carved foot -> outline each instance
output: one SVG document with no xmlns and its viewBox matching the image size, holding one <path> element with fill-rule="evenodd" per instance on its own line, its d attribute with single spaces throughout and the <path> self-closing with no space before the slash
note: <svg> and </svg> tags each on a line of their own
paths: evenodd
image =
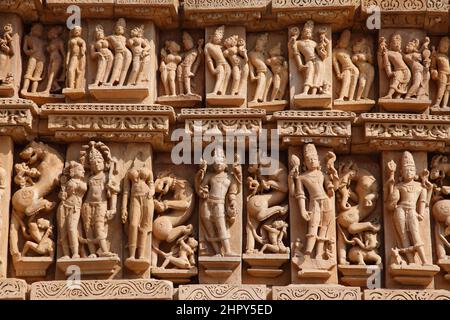
<svg viewBox="0 0 450 320">
<path fill-rule="evenodd" d="M 74 254 L 72 257 L 72 259 L 79 259 L 80 257 L 80 255 L 78 254 Z"/>
<path fill-rule="evenodd" d="M 62 257 L 58 259 L 60 260 L 68 260 L 71 258 L 68 256 L 62 256 Z"/>
</svg>

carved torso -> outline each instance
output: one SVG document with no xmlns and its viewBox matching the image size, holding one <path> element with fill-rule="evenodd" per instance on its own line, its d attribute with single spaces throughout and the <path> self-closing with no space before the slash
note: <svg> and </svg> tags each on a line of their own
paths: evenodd
<svg viewBox="0 0 450 320">
<path fill-rule="evenodd" d="M 89 178 L 88 186 L 89 186 L 88 192 L 86 198 L 86 202 L 102 202 L 107 200 L 106 187 L 106 177 L 104 173 L 105 172 L 101 172 L 96 175 Z"/>
</svg>

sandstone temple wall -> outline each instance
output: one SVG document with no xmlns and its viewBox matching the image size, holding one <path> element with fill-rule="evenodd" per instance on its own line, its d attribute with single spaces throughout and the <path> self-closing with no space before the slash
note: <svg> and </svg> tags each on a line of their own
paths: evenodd
<svg viewBox="0 0 450 320">
<path fill-rule="evenodd" d="M 450 2 L 435 0 L 394 1 L 380 0 L 184 0 L 0 0 L 0 299 L 176 299 L 291 300 L 314 299 L 450 299 L 450 113 L 449 16 Z"/>
</svg>

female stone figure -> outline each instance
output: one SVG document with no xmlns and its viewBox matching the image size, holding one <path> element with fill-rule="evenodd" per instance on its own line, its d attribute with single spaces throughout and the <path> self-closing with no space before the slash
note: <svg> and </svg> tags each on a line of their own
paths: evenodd
<svg viewBox="0 0 450 320">
<path fill-rule="evenodd" d="M 161 65 L 160 63 L 161 80 L 164 87 L 164 91 L 166 96 L 176 96 L 176 73 L 178 65 L 182 59 L 179 53 L 181 48 L 175 41 L 166 41 L 165 46 L 161 51 Z"/>
<path fill-rule="evenodd" d="M 49 60 L 47 74 L 47 85 L 43 93 L 50 94 L 51 91 L 54 92 L 61 89 L 60 85 L 57 83 L 64 80 L 64 70 L 60 70 L 64 67 L 63 60 L 64 62 L 65 53 L 63 40 L 60 37 L 63 30 L 62 26 L 53 26 L 48 32 L 48 37 L 49 43 L 47 49 L 48 54 L 49 52 Z"/>
<path fill-rule="evenodd" d="M 370 47 L 367 43 L 366 39 L 362 38 L 354 43 L 352 50 L 353 51 L 352 60 L 359 69 L 358 86 L 356 96 L 356 100 L 368 99 L 371 87 L 373 83 L 375 72 L 373 65 L 373 59 Z"/>
<path fill-rule="evenodd" d="M 86 45 L 85 41 L 81 38 L 82 32 L 82 28 L 79 26 L 75 26 L 70 33 L 70 39 L 68 43 L 68 53 L 66 61 L 67 65 L 67 73 L 66 84 L 67 88 L 72 89 L 82 89 L 84 85 L 84 81 L 86 65 Z"/>
<path fill-rule="evenodd" d="M 246 52 L 245 45 L 238 46 L 239 37 L 236 35 L 232 35 L 224 40 L 224 49 L 223 53 L 230 63 L 231 69 L 232 82 L 231 89 L 231 94 L 236 95 L 240 94 L 244 83 L 247 78 L 248 74 L 248 67 L 247 62 L 248 60 Z"/>
<path fill-rule="evenodd" d="M 12 43 L 12 25 L 7 23 L 4 27 L 4 31 L 3 38 L 0 38 L 0 84 L 5 83 L 9 72 L 9 67 L 10 57 L 14 55 Z"/>
<path fill-rule="evenodd" d="M 106 83 L 110 74 L 113 64 L 113 54 L 109 48 L 109 44 L 105 37 L 103 26 L 97 24 L 96 29 L 96 40 L 91 46 L 90 53 L 91 51 L 91 58 L 97 60 L 97 70 L 94 83 L 92 84 L 95 86 Z"/>
<path fill-rule="evenodd" d="M 44 53 L 45 42 L 43 38 L 44 29 L 42 25 L 37 23 L 32 26 L 30 34 L 25 36 L 24 40 L 23 51 L 25 55 L 29 57 L 28 62 L 27 68 L 25 72 L 23 86 L 21 92 L 27 94 L 31 82 L 31 93 L 36 93 L 39 83 L 42 79 L 42 74 L 44 69 L 44 65 L 46 58 L 45 51 Z"/>
<path fill-rule="evenodd" d="M 116 257 L 117 255 L 111 252 L 107 241 L 108 229 L 107 221 L 113 219 L 116 213 L 117 194 L 120 190 L 119 184 L 115 179 L 115 162 L 112 158 L 109 148 L 101 142 L 90 141 L 88 145 L 83 145 L 81 153 L 80 162 L 87 169 L 88 175 L 88 188 L 86 197 L 82 207 L 81 215 L 84 229 L 88 244 L 90 258 L 103 257 Z M 99 247 L 98 251 L 96 243 Z"/>
<path fill-rule="evenodd" d="M 339 101 L 343 101 L 345 97 L 349 100 L 354 100 L 354 95 L 359 75 L 359 71 L 357 67 L 353 64 L 351 57 L 351 53 L 349 47 L 350 43 L 351 33 L 349 30 L 344 30 L 341 35 L 336 46 L 333 51 L 333 67 L 337 77 L 341 82 L 341 86 L 339 96 L 336 100 Z"/>
<path fill-rule="evenodd" d="M 148 67 L 150 63 L 151 53 L 151 47 L 149 42 L 144 37 L 144 27 L 142 24 L 140 27 L 136 27 L 131 30 L 131 37 L 128 41 L 128 46 L 131 50 L 132 54 L 132 62 L 131 69 L 127 84 L 130 85 L 136 85 L 143 81 L 147 81 Z"/>
<path fill-rule="evenodd" d="M 122 223 L 129 222 L 128 233 L 128 241 L 129 259 L 145 259 L 147 250 L 147 240 L 148 234 L 152 231 L 152 227 L 154 208 L 153 198 L 155 191 L 153 179 L 153 174 L 150 168 L 145 167 L 137 168 L 135 164 L 128 172 L 124 182 L 124 191 L 122 203 Z M 130 200 L 129 207 L 128 212 L 128 200 Z M 136 248 L 137 250 L 137 258 L 136 255 Z"/>
<path fill-rule="evenodd" d="M 127 47 L 127 40 L 124 35 L 126 26 L 126 21 L 122 18 L 120 18 L 115 25 L 114 34 L 107 37 L 107 39 L 114 53 L 114 62 L 112 72 L 108 83 L 103 84 L 106 85 L 112 85 L 116 84 L 119 86 L 123 86 L 132 60 L 132 54 Z"/>
<path fill-rule="evenodd" d="M 401 44 L 402 39 L 400 34 L 396 33 L 391 36 L 389 48 L 386 46 L 384 37 L 380 38 L 379 51 L 382 61 L 382 65 L 389 80 L 389 90 L 386 96 L 383 97 L 384 99 L 401 98 L 401 96 L 407 93 L 407 86 L 411 78 L 411 72 L 403 59 Z"/>
<path fill-rule="evenodd" d="M 253 50 L 249 52 L 250 78 L 252 81 L 256 81 L 256 87 L 254 97 L 251 102 L 261 102 L 266 101 L 269 89 L 272 82 L 273 77 L 272 73 L 269 69 L 266 64 L 267 57 L 266 46 L 268 42 L 268 33 L 258 35 L 255 46 Z"/>
<path fill-rule="evenodd" d="M 57 211 L 58 231 L 59 240 L 61 243 L 63 255 L 60 259 L 68 259 L 71 257 L 74 259 L 80 258 L 79 251 L 79 238 L 78 227 L 80 216 L 83 197 L 87 189 L 87 184 L 84 180 L 85 171 L 82 165 L 75 161 L 70 161 L 64 170 L 61 180 L 61 191 L 59 195 L 61 201 Z"/>
<path fill-rule="evenodd" d="M 438 82 L 437 89 L 436 99 L 434 103 L 433 107 L 438 108 L 443 108 L 447 107 L 449 99 L 450 91 L 450 67 L 448 54 L 449 48 L 449 37 L 442 37 L 440 40 L 437 52 L 433 47 L 433 50 L 431 64 L 431 77 Z"/>
</svg>

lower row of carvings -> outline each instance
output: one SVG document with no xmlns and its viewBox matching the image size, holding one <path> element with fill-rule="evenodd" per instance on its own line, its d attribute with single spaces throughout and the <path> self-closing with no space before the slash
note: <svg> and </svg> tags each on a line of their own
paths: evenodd
<svg viewBox="0 0 450 320">
<path fill-rule="evenodd" d="M 330 149 L 309 144 L 287 149 L 288 167 L 282 161 L 259 154 L 255 164 L 243 165 L 237 153 L 229 160 L 223 149 L 215 148 L 210 159 L 201 159 L 198 170 L 192 165 L 174 166 L 167 154 L 155 155 L 150 144 L 123 144 L 92 141 L 86 144 L 74 143 L 68 145 L 65 160 L 58 148 L 32 141 L 19 155 L 21 161 L 14 165 L 16 190 L 11 198 L 12 209 L 9 228 L 9 243 L 12 266 L 7 274 L 12 277 L 24 278 L 31 282 L 46 279 L 64 279 L 77 271 L 83 280 L 131 278 L 153 278 L 170 280 L 176 284 L 190 283 L 198 277 L 200 283 L 255 284 L 279 285 L 288 284 L 342 284 L 365 288 L 386 270 L 383 284 L 388 288 L 406 287 L 427 289 L 448 288 L 450 265 L 449 252 L 450 218 L 447 156 L 435 155 L 428 170 L 427 152 L 382 152 L 380 162 L 363 155 L 335 155 Z M 12 156 L 2 155 L 1 188 L 9 189 L 6 161 L 12 164 Z M 50 271 L 56 259 L 55 277 L 50 277 Z M 2 200 L 2 208 L 10 202 L 8 196 Z"/>
</svg>

